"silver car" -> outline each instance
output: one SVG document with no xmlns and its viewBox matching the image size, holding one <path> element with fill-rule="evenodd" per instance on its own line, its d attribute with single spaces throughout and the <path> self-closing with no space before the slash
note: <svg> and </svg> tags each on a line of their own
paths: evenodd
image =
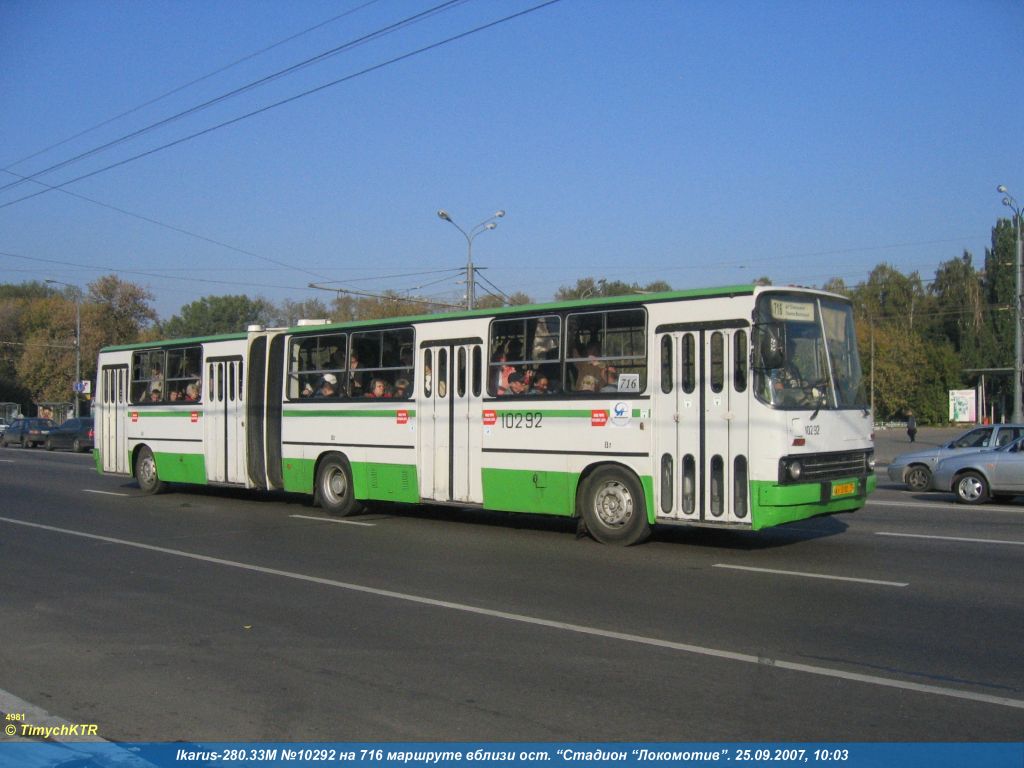
<svg viewBox="0 0 1024 768">
<path fill-rule="evenodd" d="M 890 480 L 907 484 L 912 491 L 928 491 L 932 486 L 932 474 L 937 464 L 945 458 L 966 453 L 975 453 L 1007 445 L 1020 437 L 1024 436 L 1024 424 L 999 424 L 975 428 L 940 447 L 898 455 L 889 465 L 887 471 Z"/>
<path fill-rule="evenodd" d="M 971 504 L 980 504 L 990 499 L 1007 501 L 1020 494 L 1024 494 L 1024 437 L 997 449 L 950 457 L 940 461 L 933 471 L 932 486 L 935 490 L 952 491 L 960 502 Z"/>
</svg>

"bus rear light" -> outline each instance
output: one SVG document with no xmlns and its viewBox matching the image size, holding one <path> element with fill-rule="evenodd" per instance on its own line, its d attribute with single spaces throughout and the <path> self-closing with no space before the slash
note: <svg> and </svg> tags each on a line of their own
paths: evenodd
<svg viewBox="0 0 1024 768">
<path fill-rule="evenodd" d="M 792 446 L 806 446 L 806 438 L 802 437 L 798 437 L 793 439 Z"/>
</svg>

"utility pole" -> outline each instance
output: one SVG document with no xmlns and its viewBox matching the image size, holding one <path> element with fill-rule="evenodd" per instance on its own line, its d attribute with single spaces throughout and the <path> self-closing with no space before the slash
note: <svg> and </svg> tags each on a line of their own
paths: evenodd
<svg viewBox="0 0 1024 768">
<path fill-rule="evenodd" d="M 1015 264 L 1015 292 L 1014 299 L 1015 321 L 1014 331 L 1015 355 L 1013 374 L 1013 383 L 1014 401 L 1012 410 L 1014 423 L 1022 423 L 1022 340 L 1021 336 L 1022 328 L 1021 306 L 1022 302 L 1022 240 L 1021 223 L 1022 211 L 1014 197 L 1009 194 L 1006 185 L 999 185 L 996 190 L 1003 195 L 1002 203 L 1014 212 L 1016 253 Z"/>
</svg>

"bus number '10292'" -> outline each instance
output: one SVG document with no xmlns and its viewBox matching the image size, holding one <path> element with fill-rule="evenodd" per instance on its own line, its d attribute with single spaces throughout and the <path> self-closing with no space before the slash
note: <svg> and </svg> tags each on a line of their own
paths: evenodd
<svg viewBox="0 0 1024 768">
<path fill-rule="evenodd" d="M 527 428 L 525 429 L 541 428 L 542 422 L 543 414 L 539 412 L 516 412 L 512 413 L 506 412 L 501 414 L 501 423 L 503 428 L 512 429 Z"/>
</svg>

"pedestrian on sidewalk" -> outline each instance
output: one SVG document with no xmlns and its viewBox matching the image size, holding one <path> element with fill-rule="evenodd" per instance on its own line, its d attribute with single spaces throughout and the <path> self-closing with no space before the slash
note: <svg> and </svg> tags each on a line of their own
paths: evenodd
<svg viewBox="0 0 1024 768">
<path fill-rule="evenodd" d="M 911 443 L 915 442 L 917 431 L 917 426 L 916 419 L 912 411 L 908 411 L 907 424 L 907 433 Z"/>
</svg>

